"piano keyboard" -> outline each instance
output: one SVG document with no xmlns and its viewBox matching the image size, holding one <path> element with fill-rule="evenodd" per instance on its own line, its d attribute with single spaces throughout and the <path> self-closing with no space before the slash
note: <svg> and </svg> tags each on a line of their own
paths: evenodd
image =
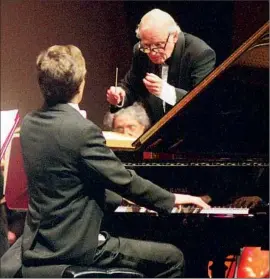
<svg viewBox="0 0 270 279">
<path fill-rule="evenodd" d="M 234 208 L 218 207 L 214 207 L 207 209 L 202 209 L 192 206 L 180 206 L 179 208 L 177 207 L 173 208 L 172 213 L 198 214 L 217 215 L 228 215 L 226 216 L 235 215 L 249 215 L 249 209 L 247 208 Z M 157 212 L 147 209 L 147 208 L 134 205 L 130 206 L 119 206 L 115 211 L 115 212 L 120 213 L 127 213 L 131 212 L 138 213 L 147 213 L 155 215 L 157 215 Z"/>
<path fill-rule="evenodd" d="M 249 213 L 249 209 L 247 208 L 211 208 L 207 209 L 203 209 L 199 212 L 202 214 L 225 214 L 225 215 L 229 214 L 244 215 L 248 215 Z"/>
</svg>

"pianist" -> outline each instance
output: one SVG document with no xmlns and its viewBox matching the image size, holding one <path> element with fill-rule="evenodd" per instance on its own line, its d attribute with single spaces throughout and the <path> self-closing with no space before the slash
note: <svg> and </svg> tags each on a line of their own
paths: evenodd
<svg viewBox="0 0 270 279">
<path fill-rule="evenodd" d="M 134 47 L 132 64 L 128 72 L 117 88 L 112 85 L 107 91 L 107 100 L 111 105 L 111 112 L 115 112 L 121 108 L 131 105 L 135 101 L 143 102 L 153 124 L 157 121 L 190 90 L 194 87 L 213 70 L 216 58 L 214 50 L 207 45 L 204 41 L 190 34 L 182 32 L 173 18 L 167 13 L 158 9 L 154 9 L 143 16 L 136 30 L 137 37 L 140 41 Z"/>
<path fill-rule="evenodd" d="M 109 129 L 113 131 L 137 138 L 143 134 L 150 126 L 150 121 L 148 116 L 143 106 L 136 102 L 133 105 L 123 108 L 118 111 L 114 113 L 109 112 L 105 115 L 103 123 L 106 129 Z"/>
<path fill-rule="evenodd" d="M 61 277 L 62 272 L 70 265 L 77 265 L 103 267 L 109 266 L 126 267 L 136 269 L 149 277 L 183 277 L 184 260 L 181 251 L 173 245 L 160 243 L 113 237 L 103 231 L 103 239 L 99 238 L 100 226 L 104 213 L 104 209 L 107 202 L 105 188 L 112 190 L 137 204 L 164 214 L 170 213 L 173 207 L 185 203 L 191 203 L 203 208 L 209 208 L 200 198 L 188 195 L 173 194 L 142 178 L 133 171 L 127 170 L 115 155 L 105 144 L 105 140 L 100 129 L 91 121 L 86 119 L 80 114 L 78 105 L 83 97 L 86 70 L 84 57 L 78 48 L 71 45 L 63 46 L 55 45 L 40 53 L 37 59 L 38 80 L 41 91 L 45 100 L 44 106 L 40 109 L 28 114 L 23 120 L 21 128 L 21 141 L 24 164 L 28 180 L 29 198 L 29 206 L 22 241 L 22 272 L 24 277 Z M 10 257 L 12 261 L 18 259 Z"/>
</svg>

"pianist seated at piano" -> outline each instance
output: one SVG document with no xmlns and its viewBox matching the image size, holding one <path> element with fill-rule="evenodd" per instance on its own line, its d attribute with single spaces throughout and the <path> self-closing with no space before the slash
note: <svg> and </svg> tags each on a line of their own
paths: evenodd
<svg viewBox="0 0 270 279">
<path fill-rule="evenodd" d="M 120 133 L 137 138 L 143 134 L 150 126 L 150 120 L 142 104 L 136 102 L 132 105 L 118 111 L 114 113 L 109 112 L 105 114 L 103 123 L 106 129 L 112 130 L 114 132 Z"/>
<path fill-rule="evenodd" d="M 22 240 L 22 253 L 20 253 L 21 246 L 15 243 L 13 251 L 8 250 L 3 258 L 8 259 L 5 266 L 1 258 L 1 275 L 5 277 L 5 269 L 20 266 L 18 261 L 22 260 L 22 273 L 24 277 L 60 277 L 69 265 L 92 266 L 102 268 L 115 266 L 136 269 L 147 277 L 183 277 L 184 261 L 182 252 L 175 246 L 170 244 L 137 240 L 110 236 L 108 232 L 101 232 L 99 228 L 105 212 L 106 203 L 110 202 L 112 195 L 108 195 L 106 189 L 116 192 L 121 202 L 121 196 L 137 204 L 158 212 L 160 214 L 170 214 L 174 207 L 183 204 L 192 204 L 205 209 L 210 207 L 199 197 L 181 194 L 174 194 L 141 177 L 131 170 L 126 169 L 122 163 L 106 145 L 101 129 L 90 120 L 84 118 L 79 112 L 79 104 L 83 96 L 86 70 L 84 57 L 79 49 L 72 45 L 54 45 L 39 54 L 36 62 L 39 86 L 45 101 L 43 107 L 26 115 L 22 123 L 20 135 L 24 165 L 28 180 L 29 204 Z"/>
</svg>

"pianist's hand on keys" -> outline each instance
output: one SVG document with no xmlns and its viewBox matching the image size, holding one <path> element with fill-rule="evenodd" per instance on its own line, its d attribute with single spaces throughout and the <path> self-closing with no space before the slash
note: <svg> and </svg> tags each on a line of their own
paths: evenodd
<svg viewBox="0 0 270 279">
<path fill-rule="evenodd" d="M 210 207 L 206 202 L 205 203 L 201 197 L 200 197 L 184 194 L 174 194 L 175 196 L 175 207 L 183 206 L 181 205 L 189 204 L 194 205 L 200 208 L 205 209 L 210 208 Z"/>
</svg>

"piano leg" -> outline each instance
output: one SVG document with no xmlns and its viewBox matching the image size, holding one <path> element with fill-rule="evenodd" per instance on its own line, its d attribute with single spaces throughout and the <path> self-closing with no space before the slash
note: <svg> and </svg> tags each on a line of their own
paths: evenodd
<svg viewBox="0 0 270 279">
<path fill-rule="evenodd" d="M 208 266 L 209 258 L 209 257 L 200 251 L 183 251 L 184 254 L 186 259 L 186 269 L 185 267 L 186 272 L 185 277 L 188 278 L 209 278 Z"/>
<path fill-rule="evenodd" d="M 227 256 L 224 254 L 223 256 L 219 254 L 209 264 L 208 272 L 210 278 L 235 278 L 238 263 L 237 262 L 238 256 L 235 256 L 231 255 Z"/>
</svg>

